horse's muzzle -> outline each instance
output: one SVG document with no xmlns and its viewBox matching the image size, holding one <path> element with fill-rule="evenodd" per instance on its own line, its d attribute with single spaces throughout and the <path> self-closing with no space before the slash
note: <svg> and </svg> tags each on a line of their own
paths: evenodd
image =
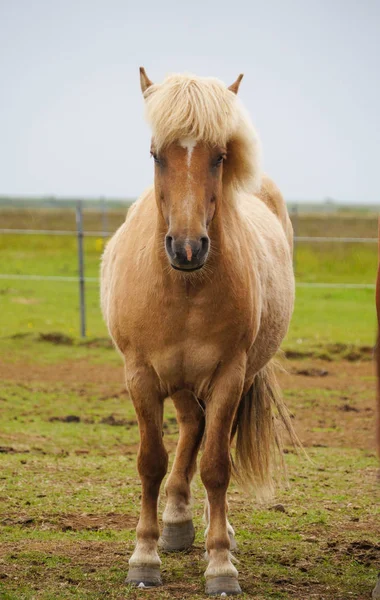
<svg viewBox="0 0 380 600">
<path fill-rule="evenodd" d="M 175 269 L 185 271 L 193 271 L 202 268 L 206 261 L 209 251 L 210 241 L 207 235 L 194 239 L 175 237 L 167 235 L 165 239 L 165 247 L 171 266 Z"/>
</svg>

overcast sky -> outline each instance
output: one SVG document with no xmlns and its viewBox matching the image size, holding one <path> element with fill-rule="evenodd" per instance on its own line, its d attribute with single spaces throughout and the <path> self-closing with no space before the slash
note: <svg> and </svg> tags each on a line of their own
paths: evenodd
<svg viewBox="0 0 380 600">
<path fill-rule="evenodd" d="M 150 78 L 159 82 L 167 73 L 183 71 L 220 78 L 229 85 L 241 71 L 245 76 L 239 92 L 262 139 L 265 170 L 277 181 L 287 199 L 320 200 L 329 197 L 344 202 L 380 203 L 380 0 L 190 0 L 143 0 L 0 0 L 0 194 L 129 197 L 137 196 L 152 180 L 153 166 L 149 156 L 150 134 L 143 118 L 143 103 L 139 86 L 138 67 L 144 65 Z"/>
</svg>

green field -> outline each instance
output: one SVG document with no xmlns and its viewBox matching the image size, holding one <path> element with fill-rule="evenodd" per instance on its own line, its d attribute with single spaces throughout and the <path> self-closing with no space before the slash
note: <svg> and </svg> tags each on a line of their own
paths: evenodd
<svg viewBox="0 0 380 600">
<path fill-rule="evenodd" d="M 0 568 L 0 600 L 139 600 L 143 598 L 188 600 L 204 598 L 203 490 L 198 475 L 193 485 L 196 540 L 190 552 L 162 556 L 163 588 L 147 592 L 126 586 L 127 560 L 132 553 L 139 510 L 140 487 L 135 466 L 139 437 L 134 410 L 124 389 L 121 359 L 108 342 L 100 313 L 98 283 L 86 284 L 87 340 L 79 339 L 78 283 L 6 279 L 0 279 Z M 368 600 L 380 566 L 380 503 L 374 435 L 375 410 L 374 397 L 375 379 L 371 362 L 375 331 L 374 289 L 298 288 L 294 318 L 283 347 L 288 358 L 282 358 L 287 371 L 280 374 L 282 387 L 296 428 L 313 462 L 309 462 L 285 446 L 290 488 L 280 486 L 274 500 L 261 506 L 232 485 L 229 496 L 231 521 L 237 532 L 240 581 L 246 600 Z M 377 244 L 302 244 L 296 248 L 297 282 L 334 282 L 374 284 L 377 267 Z M 1 273 L 5 274 L 77 276 L 76 238 L 19 235 L 0 236 Z M 344 211 L 331 215 L 298 215 L 298 235 L 364 237 L 376 237 L 378 220 L 374 214 Z M 0 209 L 1 228 L 75 229 L 74 211 L 10 209 Z M 97 277 L 103 242 L 102 236 L 85 239 L 86 277 Z M 167 403 L 163 436 L 172 460 L 178 433 L 172 405 Z M 100 232 L 101 216 L 93 210 L 85 212 L 85 229 Z M 111 231 L 123 220 L 125 210 L 113 210 L 107 217 Z"/>
<path fill-rule="evenodd" d="M 375 325 L 373 289 L 298 288 L 295 313 L 285 347 L 304 347 L 338 343 L 365 346 L 373 344 Z M 0 278 L 0 310 L 8 317 L 0 321 L 0 336 L 8 336 L 16 333 L 56 331 L 74 336 L 78 336 L 78 282 L 18 280 Z M 296 274 L 298 283 L 329 283 L 374 284 L 377 265 L 377 244 L 315 243 L 304 242 L 296 246 Z M 77 277 L 77 242 L 75 237 L 55 237 L 39 235 L 1 235 L 0 240 L 1 272 L 6 275 L 31 275 Z M 321 236 L 376 237 L 377 220 L 374 214 L 338 213 L 333 215 L 299 215 L 297 225 L 298 236 Z M 15 210 L 3 208 L 0 212 L 0 220 L 4 228 L 75 229 L 74 212 L 69 210 Z M 100 315 L 98 283 L 86 283 L 87 332 L 89 337 L 105 336 L 106 332 Z M 85 238 L 85 276 L 91 278 L 98 277 L 100 256 L 105 240 L 101 236 Z M 85 230 L 96 231 L 101 228 L 101 217 L 98 212 L 84 211 Z M 112 231 L 125 219 L 125 209 L 108 213 L 108 224 Z"/>
</svg>

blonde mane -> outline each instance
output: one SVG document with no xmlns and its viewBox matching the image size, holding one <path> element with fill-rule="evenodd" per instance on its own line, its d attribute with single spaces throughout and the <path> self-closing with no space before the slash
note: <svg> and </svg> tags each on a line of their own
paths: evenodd
<svg viewBox="0 0 380 600">
<path fill-rule="evenodd" d="M 227 146 L 227 158 L 224 169 L 224 184 L 238 188 L 243 188 L 254 193 L 259 191 L 261 183 L 260 148 L 258 137 L 246 112 L 241 105 L 236 95 L 220 81 L 214 78 L 206 78 L 185 74 L 175 74 L 167 77 L 162 84 L 153 84 L 143 93 L 146 101 L 146 118 L 151 127 L 155 146 L 158 150 L 182 138 L 190 138 L 207 143 L 213 146 L 218 145 Z"/>
</svg>

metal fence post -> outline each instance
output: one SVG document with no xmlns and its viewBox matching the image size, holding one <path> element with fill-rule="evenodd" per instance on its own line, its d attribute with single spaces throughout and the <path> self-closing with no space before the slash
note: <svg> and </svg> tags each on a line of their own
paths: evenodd
<svg viewBox="0 0 380 600">
<path fill-rule="evenodd" d="M 104 197 L 103 196 L 101 200 L 102 216 L 102 237 L 107 239 L 108 235 L 108 222 L 107 205 L 106 201 Z"/>
<path fill-rule="evenodd" d="M 84 268 L 83 236 L 84 238 L 83 229 L 82 201 L 78 201 L 76 208 L 76 221 L 77 229 L 78 251 L 78 264 L 80 307 L 80 333 L 82 338 L 86 337 L 86 325 L 85 302 L 85 291 Z"/>
</svg>

